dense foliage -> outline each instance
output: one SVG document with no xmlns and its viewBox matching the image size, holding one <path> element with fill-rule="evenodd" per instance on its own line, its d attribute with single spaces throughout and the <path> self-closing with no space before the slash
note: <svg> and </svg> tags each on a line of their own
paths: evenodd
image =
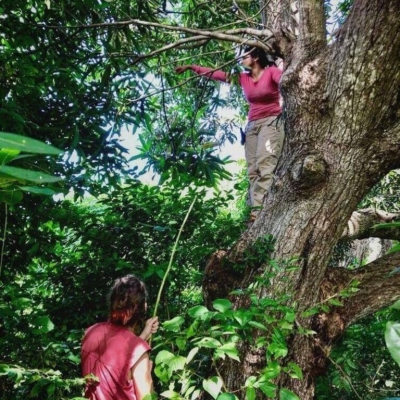
<svg viewBox="0 0 400 400">
<path fill-rule="evenodd" d="M 267 285 L 272 276 L 265 276 L 249 287 L 236 292 L 251 299 L 248 309 L 233 310 L 229 300 L 219 299 L 209 311 L 202 304 L 201 292 L 202 274 L 208 257 L 213 251 L 231 246 L 246 227 L 244 171 L 233 177 L 224 168 L 227 161 L 218 157 L 218 149 L 224 142 L 236 140 L 232 130 L 242 122 L 245 111 L 238 88 L 234 84 L 229 93 L 205 78 L 179 77 L 173 72 L 176 65 L 194 63 L 220 67 L 235 74 L 234 58 L 238 51 L 237 44 L 205 38 L 198 42 L 167 48 L 148 57 L 152 51 L 184 39 L 181 32 L 145 24 L 184 25 L 199 29 L 259 27 L 258 1 L 241 2 L 233 7 L 231 1 L 208 2 L 184 1 L 73 1 L 3 0 L 0 5 L 0 131 L 18 133 L 55 146 L 65 152 L 59 157 L 28 157 L 24 154 L 1 152 L 0 163 L 55 177 L 58 191 L 70 192 L 66 200 L 37 196 L 55 193 L 39 182 L 34 190 L 31 185 L 24 198 L 14 194 L 28 187 L 24 177 L 11 182 L 2 175 L 1 199 L 3 210 L 0 220 L 3 237 L 0 276 L 0 397 L 9 400 L 78 398 L 82 393 L 79 366 L 80 339 L 87 326 L 106 317 L 105 297 L 113 279 L 127 273 L 136 273 L 146 281 L 153 303 L 167 267 L 176 236 L 190 205 L 195 198 L 194 207 L 184 228 L 161 301 L 159 315 L 164 324 L 154 343 L 157 390 L 172 398 L 179 392 L 183 398 L 217 397 L 224 388 L 215 371 L 216 361 L 225 357 L 238 358 L 236 346 L 239 340 L 251 342 L 251 328 L 267 330 L 270 342 L 254 343 L 268 348 L 268 364 L 260 375 L 252 377 L 245 384 L 247 399 L 253 399 L 257 391 L 272 398 L 277 393 L 273 381 L 283 371 L 300 380 L 303 374 L 295 364 L 285 365 L 286 337 L 297 328 L 289 298 L 257 299 L 253 292 L 256 285 Z M 398 310 L 387 310 L 360 322 L 349 330 L 331 356 L 331 369 L 319 383 L 318 399 L 376 398 L 400 393 L 398 384 L 399 368 L 391 359 L 384 344 L 383 332 L 387 320 L 399 320 Z M 375 206 L 388 211 L 398 211 L 399 174 L 392 172 L 360 206 Z M 270 237 L 258 243 L 264 250 L 247 254 L 272 264 L 278 272 L 283 263 L 296 269 L 295 260 L 269 260 L 268 255 L 273 245 Z M 161 178 L 159 187 L 141 183 L 135 161 L 140 158 Z M 120 138 L 125 131 L 138 137 L 138 154 L 131 157 Z M 218 110 L 227 106 L 238 110 L 237 114 L 223 118 Z M 224 177 L 236 182 L 235 189 L 221 189 Z M 350 2 L 345 1 L 337 18 L 339 23 L 350 8 Z M 281 389 L 281 399 L 294 399 L 292 392 Z M 141 20 L 136 24 L 114 24 L 129 19 Z M 226 394 L 219 400 L 231 400 L 235 396 Z"/>
</svg>

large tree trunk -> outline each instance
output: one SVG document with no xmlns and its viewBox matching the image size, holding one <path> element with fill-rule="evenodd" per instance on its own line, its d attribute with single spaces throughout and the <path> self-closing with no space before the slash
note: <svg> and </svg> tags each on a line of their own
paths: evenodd
<svg viewBox="0 0 400 400">
<path fill-rule="evenodd" d="M 384 279 L 399 262 L 400 256 L 395 254 L 378 260 L 358 271 L 327 267 L 334 247 L 342 237 L 348 221 L 362 198 L 387 172 L 400 166 L 399 146 L 400 142 L 400 92 L 400 2 L 396 0 L 356 0 L 348 19 L 337 34 L 334 42 L 327 46 L 323 24 L 323 1 L 305 0 L 299 2 L 299 34 L 295 41 L 282 31 L 283 26 L 269 26 L 280 40 L 276 45 L 281 49 L 285 60 L 285 69 L 281 85 L 285 104 L 285 125 L 286 139 L 274 182 L 265 198 L 263 209 L 256 221 L 228 254 L 219 254 L 211 259 L 207 268 L 204 286 L 208 302 L 217 297 L 224 296 L 236 285 L 245 286 L 269 265 L 250 267 L 241 275 L 233 275 L 221 264 L 225 256 L 234 262 L 242 258 L 243 253 L 256 239 L 270 233 L 277 239 L 273 259 L 299 258 L 297 272 L 281 272 L 264 295 L 273 296 L 284 291 L 292 294 L 298 305 L 298 311 L 305 310 L 337 293 L 356 277 L 361 282 L 357 296 L 347 299 L 344 307 L 331 308 L 329 314 L 305 318 L 298 313 L 297 323 L 317 332 L 316 336 L 293 335 L 289 341 L 290 351 L 286 361 L 293 361 L 303 369 L 304 380 L 283 376 L 279 384 L 292 390 L 303 400 L 313 399 L 315 376 L 323 371 L 331 343 L 340 336 L 350 323 L 400 298 L 400 274 L 394 275 L 390 281 Z M 260 370 L 264 355 L 243 346 L 243 364 L 225 362 L 222 368 L 227 387 L 233 390 L 239 389 L 246 377 Z M 378 296 L 373 295 L 384 281 L 388 288 Z"/>
</svg>

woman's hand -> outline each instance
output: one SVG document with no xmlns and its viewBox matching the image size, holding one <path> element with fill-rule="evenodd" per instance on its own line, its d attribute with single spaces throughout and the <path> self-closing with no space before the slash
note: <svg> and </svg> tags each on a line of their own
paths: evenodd
<svg viewBox="0 0 400 400">
<path fill-rule="evenodd" d="M 192 69 L 192 65 L 185 65 L 181 66 L 177 66 L 175 69 L 175 71 L 177 74 L 181 74 L 188 70 L 191 70 Z"/>
<path fill-rule="evenodd" d="M 152 334 L 156 333 L 159 327 L 159 323 L 158 318 L 157 316 L 151 318 L 146 321 L 145 326 L 140 336 L 142 339 L 147 341 L 151 336 Z"/>
</svg>

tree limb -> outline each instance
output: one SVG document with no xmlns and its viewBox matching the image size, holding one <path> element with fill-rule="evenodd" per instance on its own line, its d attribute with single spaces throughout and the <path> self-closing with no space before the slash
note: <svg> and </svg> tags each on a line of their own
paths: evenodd
<svg viewBox="0 0 400 400">
<path fill-rule="evenodd" d="M 375 228 L 374 225 L 391 222 L 400 219 L 400 213 L 389 213 L 381 210 L 377 210 L 372 208 L 363 209 L 353 212 L 348 223 L 348 225 L 343 233 L 341 240 L 346 240 L 363 239 L 371 237 L 375 237 L 383 239 L 400 240 L 400 227 Z"/>
<path fill-rule="evenodd" d="M 72 29 L 87 29 L 102 28 L 115 27 L 117 28 L 131 25 L 157 28 L 180 32 L 184 32 L 197 35 L 204 37 L 236 43 L 242 44 L 245 39 L 237 35 L 244 35 L 254 36 L 260 40 L 246 40 L 246 44 L 251 46 L 258 47 L 270 52 L 273 51 L 272 47 L 266 43 L 266 42 L 274 37 L 273 33 L 267 29 L 260 30 L 251 28 L 240 28 L 223 31 L 214 31 L 162 24 L 153 22 L 134 19 L 130 19 L 130 20 L 102 23 L 83 25 L 64 26 L 44 25 L 39 26 L 49 29 L 63 29 L 67 28 Z"/>
<path fill-rule="evenodd" d="M 382 257 L 370 263 L 365 266 L 352 271 L 342 268 L 332 268 L 327 271 L 327 282 L 334 283 L 335 289 L 338 293 L 353 281 L 359 282 L 358 288 L 361 289 L 346 300 L 343 307 L 338 307 L 336 310 L 340 315 L 346 326 L 348 326 L 359 319 L 375 312 L 394 303 L 400 298 L 400 252 L 395 252 Z"/>
<path fill-rule="evenodd" d="M 326 37 L 324 13 L 324 0 L 299 0 L 299 38 L 302 49 L 312 56 L 320 49 L 326 45 Z"/>
</svg>

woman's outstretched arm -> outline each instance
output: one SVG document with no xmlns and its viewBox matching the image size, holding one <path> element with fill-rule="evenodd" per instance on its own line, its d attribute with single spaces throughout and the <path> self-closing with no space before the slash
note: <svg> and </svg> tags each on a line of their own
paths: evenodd
<svg viewBox="0 0 400 400">
<path fill-rule="evenodd" d="M 185 65 L 181 66 L 177 66 L 175 69 L 175 73 L 181 74 L 188 70 L 190 70 L 199 75 L 204 75 L 209 78 L 215 80 L 229 83 L 229 79 L 228 74 L 220 70 L 215 70 L 212 68 L 204 67 L 196 65 Z"/>
</svg>

